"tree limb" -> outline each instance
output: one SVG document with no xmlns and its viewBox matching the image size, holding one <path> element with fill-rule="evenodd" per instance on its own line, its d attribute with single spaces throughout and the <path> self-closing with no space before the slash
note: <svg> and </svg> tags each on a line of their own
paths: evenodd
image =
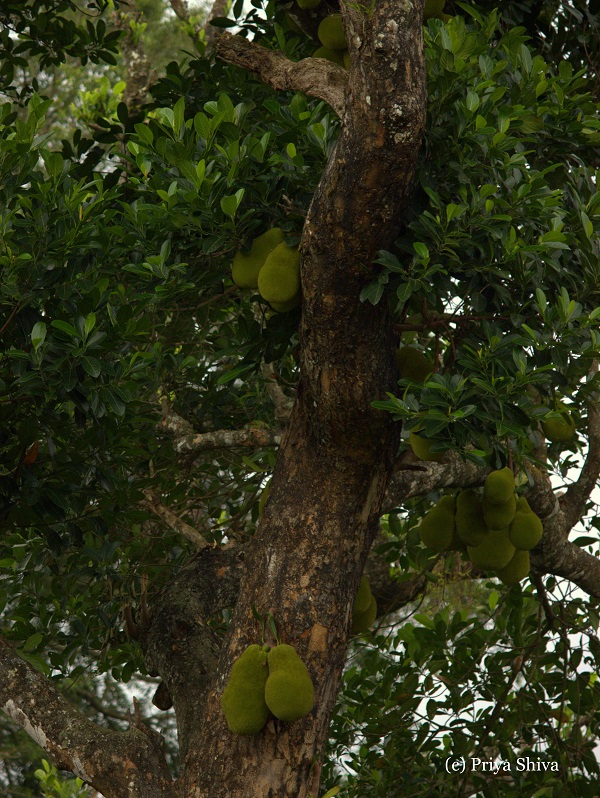
<svg viewBox="0 0 600 798">
<path fill-rule="evenodd" d="M 588 451 L 578 480 L 570 486 L 560 501 L 565 518 L 566 525 L 569 530 L 578 523 L 586 511 L 586 505 L 600 477 L 600 397 L 596 396 L 588 404 Z M 599 370 L 596 362 L 592 373 L 595 374 Z"/>
<path fill-rule="evenodd" d="M 276 419 L 281 423 L 287 422 L 289 418 L 293 404 L 293 399 L 285 395 L 281 387 L 277 381 L 277 377 L 272 363 L 261 363 L 261 371 L 265 381 L 267 391 L 274 406 Z"/>
<path fill-rule="evenodd" d="M 162 749 L 162 737 L 142 726 L 133 726 L 126 732 L 119 732 L 98 726 L 76 710 L 48 679 L 19 657 L 14 648 L 0 637 L 0 706 L 9 717 L 46 751 L 58 768 L 70 771 L 99 791 L 114 798 L 172 798 L 172 784 Z"/>
<path fill-rule="evenodd" d="M 188 434 L 174 441 L 174 446 L 177 452 L 181 454 L 223 448 L 251 447 L 260 448 L 280 445 L 281 437 L 280 433 L 272 430 L 258 427 L 238 430 L 217 430 L 209 432 L 196 434 Z"/>
<path fill-rule="evenodd" d="M 205 548 L 211 545 L 195 528 L 185 522 L 171 510 L 160 502 L 157 496 L 150 488 L 143 490 L 148 500 L 140 503 L 150 510 L 164 521 L 170 528 L 190 541 L 199 549 Z"/>
<path fill-rule="evenodd" d="M 299 91 L 327 102 L 339 117 L 343 115 L 345 107 L 345 95 L 348 79 L 346 72 L 339 66 L 323 59 L 306 58 L 298 62 L 292 62 L 279 52 L 271 51 L 240 36 L 236 36 L 226 33 L 221 33 L 215 37 L 215 51 L 220 60 L 242 67 L 255 74 L 266 84 L 279 91 L 288 90 Z"/>
</svg>

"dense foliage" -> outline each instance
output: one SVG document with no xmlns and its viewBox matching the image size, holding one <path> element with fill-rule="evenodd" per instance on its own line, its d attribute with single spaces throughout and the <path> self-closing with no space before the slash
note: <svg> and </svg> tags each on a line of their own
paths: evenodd
<svg viewBox="0 0 600 798">
<path fill-rule="evenodd" d="M 289 243 L 298 244 L 309 203 L 337 137 L 340 122 L 326 104 L 297 93 L 275 93 L 238 67 L 221 64 L 199 43 L 194 55 L 175 52 L 142 106 L 128 107 L 106 87 L 119 79 L 121 31 L 111 23 L 109 3 L 88 4 L 89 19 L 82 23 L 73 2 L 8 3 L 0 16 L 0 80 L 6 87 L 0 114 L 0 410 L 0 602 L 3 633 L 38 670 L 71 686 L 106 675 L 123 684 L 146 670 L 139 648 L 124 632 L 123 613 L 148 586 L 149 600 L 194 553 L 190 543 L 152 511 L 157 499 L 214 545 L 245 540 L 257 529 L 259 497 L 276 461 L 275 447 L 176 451 L 166 421 L 173 412 L 195 433 L 277 426 L 268 386 L 272 364 L 282 389 L 292 398 L 298 372 L 298 310 L 274 314 L 255 292 L 241 292 L 230 282 L 231 257 L 269 227 L 281 226 Z M 369 266 L 363 302 L 390 302 L 402 339 L 437 358 L 436 372 L 423 386 L 406 379 L 378 407 L 404 423 L 478 464 L 549 467 L 560 485 L 570 482 L 587 449 L 589 407 L 597 398 L 600 349 L 600 229 L 597 3 L 513 2 L 495 11 L 492 4 L 453 3 L 449 20 L 431 19 L 424 28 L 428 76 L 428 124 L 411 208 L 393 248 Z M 390 579 L 406 583 L 425 573 L 431 587 L 426 597 L 389 611 L 372 632 L 352 644 L 328 753 L 325 790 L 341 784 L 343 796 L 447 795 L 446 757 L 559 762 L 557 771 L 465 775 L 453 795 L 594 796 L 598 773 L 596 748 L 600 710 L 596 670 L 599 618 L 593 601 L 566 582 L 547 576 L 509 589 L 470 570 L 453 555 L 437 563 L 419 542 L 416 524 L 439 493 L 410 500 L 383 519 L 377 555 L 387 563 Z M 101 104 L 78 114 L 70 135 L 60 141 L 47 121 L 56 101 L 26 72 L 32 59 L 41 73 L 67 59 L 76 75 L 88 74 L 90 92 L 107 91 Z M 292 29 L 277 3 L 247 14 L 238 2 L 232 12 L 249 36 L 296 59 L 310 55 L 317 45 Z M 558 400 L 565 401 L 578 429 L 573 441 L 545 445 L 538 423 L 552 416 Z M 575 541 L 598 555 L 596 504 L 590 499 Z M 9 795 L 28 795 L 37 788 L 24 777 Z M 88 63 L 107 64 L 112 72 L 80 71 Z M 225 629 L 228 613 L 214 622 Z"/>
</svg>

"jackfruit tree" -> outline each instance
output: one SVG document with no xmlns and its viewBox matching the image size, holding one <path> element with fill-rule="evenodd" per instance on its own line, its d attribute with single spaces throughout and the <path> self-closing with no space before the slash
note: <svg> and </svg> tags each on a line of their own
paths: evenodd
<svg viewBox="0 0 600 798">
<path fill-rule="evenodd" d="M 599 0 L 411 1 L 218 0 L 210 10 L 182 0 L 4 0 L 0 14 L 0 794 L 9 798 L 65 795 L 113 798 L 367 798 L 371 796 L 592 796 L 598 786 L 600 573 L 598 490 L 600 470 L 600 119 Z M 502 764 L 501 779 L 477 760 Z"/>
</svg>

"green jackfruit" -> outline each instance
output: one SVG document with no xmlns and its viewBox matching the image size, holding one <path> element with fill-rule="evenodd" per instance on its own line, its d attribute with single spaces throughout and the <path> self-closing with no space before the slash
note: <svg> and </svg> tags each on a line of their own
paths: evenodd
<svg viewBox="0 0 600 798">
<path fill-rule="evenodd" d="M 324 18 L 321 22 L 318 28 L 317 35 L 322 45 L 332 50 L 347 50 L 347 44 L 344 31 L 343 22 L 341 14 L 333 14 Z"/>
<path fill-rule="evenodd" d="M 442 18 L 442 14 L 445 4 L 445 0 L 425 0 L 424 13 L 424 22 L 432 18 Z"/>
<path fill-rule="evenodd" d="M 511 523 L 515 514 L 516 506 L 516 499 L 514 493 L 507 501 L 501 504 L 497 503 L 491 503 L 484 496 L 483 505 L 483 511 L 485 523 L 490 530 L 497 530 L 507 528 Z"/>
<path fill-rule="evenodd" d="M 516 512 L 510 525 L 509 534 L 511 541 L 516 548 L 520 550 L 529 550 L 535 547 L 539 542 L 543 533 L 543 526 L 541 520 L 536 514 L 530 510 Z"/>
<path fill-rule="evenodd" d="M 275 227 L 254 239 L 248 254 L 238 250 L 233 260 L 232 269 L 232 280 L 238 287 L 254 289 L 258 287 L 258 279 L 259 273 L 267 257 L 273 249 L 284 241 L 283 231 L 279 228 Z"/>
<path fill-rule="evenodd" d="M 267 706 L 273 715 L 280 720 L 291 722 L 306 716 L 312 709 L 314 701 L 314 691 L 313 684 L 306 666 L 291 645 L 281 644 L 272 648 L 268 655 L 269 676 L 266 681 L 264 695 Z"/>
<path fill-rule="evenodd" d="M 440 552 L 447 550 L 452 543 L 455 530 L 455 500 L 453 496 L 443 496 L 420 521 L 419 530 L 421 540 L 431 551 Z"/>
<path fill-rule="evenodd" d="M 420 383 L 423 383 L 428 375 L 433 371 L 434 367 L 433 361 L 421 351 L 411 346 L 403 346 L 396 350 L 395 356 L 401 378 L 410 379 Z"/>
<path fill-rule="evenodd" d="M 514 477 L 511 469 L 507 467 L 494 471 L 487 475 L 484 485 L 484 498 L 488 503 L 497 504 L 502 504 L 508 501 L 514 493 L 515 486 Z"/>
<path fill-rule="evenodd" d="M 472 546 L 476 546 L 482 543 L 488 531 L 484 518 L 483 509 L 483 504 L 480 496 L 473 488 L 460 492 L 456 500 L 456 515 L 455 517 L 457 536 L 465 543 Z"/>
<path fill-rule="evenodd" d="M 508 535 L 508 528 L 500 530 L 490 530 L 484 541 L 476 547 L 468 546 L 468 555 L 473 565 L 479 568 L 497 570 L 504 568 L 510 561 L 514 555 L 516 550 L 514 546 L 511 542 Z"/>
<path fill-rule="evenodd" d="M 221 698 L 221 705 L 230 731 L 239 735 L 252 735 L 258 733 L 266 724 L 269 714 L 269 709 L 265 701 L 265 687 L 269 673 L 267 666 L 267 651 L 256 643 L 248 647 L 233 664 L 228 681 Z"/>
<path fill-rule="evenodd" d="M 363 612 L 368 609 L 371 603 L 372 596 L 369 581 L 367 577 L 363 575 L 360 580 L 358 589 L 353 606 L 353 614 Z"/>
<path fill-rule="evenodd" d="M 554 415 L 541 422 L 545 437 L 552 442 L 568 442 L 576 435 L 576 427 L 567 406 L 562 402 L 556 402 L 554 410 Z"/>
<path fill-rule="evenodd" d="M 283 313 L 288 312 L 299 306 L 300 302 L 300 292 L 294 298 L 287 302 L 270 302 L 270 307 L 275 311 L 279 313 Z"/>
<path fill-rule="evenodd" d="M 274 248 L 266 258 L 258 276 L 258 288 L 261 295 L 267 302 L 282 303 L 291 302 L 300 292 L 300 255 L 297 249 L 290 247 L 284 242 Z"/>
<path fill-rule="evenodd" d="M 439 442 L 437 439 L 428 439 L 411 430 L 409 436 L 409 442 L 415 456 L 424 461 L 429 461 L 440 462 L 444 456 L 444 452 L 439 452 L 431 451 L 432 447 Z"/>
<path fill-rule="evenodd" d="M 343 51 L 339 50 L 335 50 L 322 46 L 316 50 L 313 54 L 313 58 L 323 58 L 330 61 L 334 62 L 343 67 L 344 65 L 344 55 Z"/>
<path fill-rule="evenodd" d="M 353 612 L 352 619 L 351 634 L 359 634 L 368 630 L 375 620 L 377 613 L 377 606 L 375 598 L 371 595 L 371 600 L 367 609 L 361 612 Z"/>
<path fill-rule="evenodd" d="M 529 551 L 525 551 L 517 550 L 507 565 L 503 568 L 496 571 L 496 573 L 503 583 L 507 585 L 515 585 L 527 576 L 530 570 L 530 560 Z"/>
</svg>

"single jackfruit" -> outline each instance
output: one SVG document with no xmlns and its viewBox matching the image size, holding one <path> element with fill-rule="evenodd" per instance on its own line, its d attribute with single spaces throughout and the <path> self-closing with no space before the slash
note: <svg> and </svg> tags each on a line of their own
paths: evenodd
<svg viewBox="0 0 600 798">
<path fill-rule="evenodd" d="M 430 549 L 436 552 L 446 551 L 452 543 L 455 530 L 455 500 L 453 496 L 443 496 L 420 521 L 419 530 L 421 541 Z"/>
<path fill-rule="evenodd" d="M 313 58 L 323 58 L 330 61 L 334 62 L 343 67 L 344 65 L 344 55 L 343 51 L 339 50 L 335 50 L 322 46 L 316 50 L 313 54 Z"/>
<path fill-rule="evenodd" d="M 497 530 L 507 528 L 512 521 L 515 514 L 516 506 L 516 499 L 513 493 L 508 501 L 501 503 L 491 503 L 484 496 L 483 505 L 484 520 L 488 528 L 492 530 Z"/>
<path fill-rule="evenodd" d="M 284 242 L 274 248 L 266 258 L 258 276 L 258 288 L 261 295 L 267 302 L 284 303 L 290 302 L 300 293 L 300 255 L 297 249 L 290 247 Z"/>
<path fill-rule="evenodd" d="M 275 227 L 254 239 L 248 254 L 238 250 L 233 260 L 232 269 L 232 280 L 239 288 L 258 288 L 258 275 L 268 255 L 273 249 L 284 241 L 283 231 L 279 228 Z"/>
<path fill-rule="evenodd" d="M 543 526 L 541 520 L 536 514 L 530 510 L 516 512 L 510 525 L 509 534 L 511 541 L 516 548 L 520 550 L 529 550 L 535 547 L 539 542 L 543 533 Z"/>
<path fill-rule="evenodd" d="M 552 442 L 569 442 L 575 435 L 576 431 L 576 427 L 567 406 L 562 402 L 556 402 L 554 410 L 554 414 L 542 422 L 542 427 L 545 437 Z"/>
<path fill-rule="evenodd" d="M 507 585 L 515 585 L 527 576 L 530 570 L 530 556 L 528 551 L 517 550 L 507 565 L 503 568 L 496 571 L 496 573 L 503 583 Z"/>
<path fill-rule="evenodd" d="M 425 0 L 424 13 L 424 22 L 432 18 L 442 18 L 442 14 L 445 4 L 445 0 Z"/>
<path fill-rule="evenodd" d="M 484 498 L 488 503 L 495 504 L 502 504 L 508 501 L 514 493 L 515 486 L 514 477 L 511 469 L 507 467 L 502 469 L 493 471 L 487 475 L 484 485 Z"/>
<path fill-rule="evenodd" d="M 475 547 L 469 546 L 467 550 L 469 558 L 474 565 L 479 568 L 497 570 L 504 568 L 511 560 L 516 550 L 514 546 L 511 542 L 508 535 L 508 528 L 500 530 L 490 530 L 488 534 L 482 543 Z"/>
<path fill-rule="evenodd" d="M 285 313 L 290 311 L 294 309 L 299 306 L 300 302 L 300 292 L 294 298 L 287 302 L 269 302 L 271 308 L 278 313 Z"/>
<path fill-rule="evenodd" d="M 333 14 L 324 18 L 321 22 L 318 28 L 317 35 L 322 45 L 332 50 L 347 50 L 347 44 L 343 26 L 343 22 L 341 14 Z"/>
<path fill-rule="evenodd" d="M 360 580 L 358 589 L 353 606 L 353 613 L 363 612 L 368 609 L 371 602 L 372 595 L 368 578 L 363 575 Z"/>
<path fill-rule="evenodd" d="M 468 489 L 460 492 L 456 500 L 456 514 L 455 519 L 457 535 L 464 543 L 472 546 L 476 546 L 483 542 L 488 530 L 484 517 L 482 500 L 479 494 L 473 489 Z"/>
<path fill-rule="evenodd" d="M 437 439 L 428 439 L 416 433 L 411 430 L 409 436 L 409 442 L 415 456 L 424 461 L 429 461 L 440 462 L 444 456 L 443 452 L 432 451 L 432 447 L 439 442 Z"/>
<path fill-rule="evenodd" d="M 266 681 L 264 695 L 267 706 L 274 716 L 283 721 L 292 722 L 305 716 L 311 711 L 314 701 L 314 691 L 313 684 L 306 666 L 291 645 L 281 644 L 272 648 L 268 655 L 269 676 Z"/>
<path fill-rule="evenodd" d="M 401 378 L 410 379 L 420 383 L 423 383 L 428 375 L 433 371 L 434 367 L 433 361 L 421 351 L 411 346 L 403 346 L 396 350 L 395 356 Z"/>
<path fill-rule="evenodd" d="M 375 620 L 377 613 L 377 606 L 375 598 L 371 595 L 371 600 L 367 609 L 361 612 L 353 612 L 352 619 L 351 634 L 360 634 L 368 630 Z"/>
<path fill-rule="evenodd" d="M 230 731 L 239 735 L 252 735 L 258 733 L 266 724 L 269 714 L 269 709 L 265 700 L 265 688 L 269 672 L 267 666 L 267 651 L 256 643 L 248 647 L 233 664 L 228 681 L 221 698 L 221 705 Z"/>
</svg>

